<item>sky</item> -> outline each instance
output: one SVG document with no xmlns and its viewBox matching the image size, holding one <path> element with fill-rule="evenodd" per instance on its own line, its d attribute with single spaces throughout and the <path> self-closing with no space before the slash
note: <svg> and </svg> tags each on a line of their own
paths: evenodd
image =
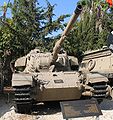
<svg viewBox="0 0 113 120">
<path fill-rule="evenodd" d="M 49 1 L 52 5 L 56 4 L 54 12 L 56 15 L 56 16 L 60 16 L 62 14 L 69 14 L 67 13 L 72 14 L 75 8 L 76 4 L 78 0 L 49 0 Z M 39 0 L 39 2 L 43 7 L 45 2 L 44 1 L 44 0 Z"/>
<path fill-rule="evenodd" d="M 79 0 L 48 0 L 51 4 L 52 5 L 56 4 L 54 9 L 54 13 L 56 16 L 55 15 L 53 19 L 57 19 L 60 15 L 67 14 L 73 14 L 74 11 L 76 7 L 77 3 Z M 40 5 L 43 7 L 47 6 L 46 5 L 46 1 L 45 3 L 46 0 L 38 0 Z M 4 3 L 4 2 L 8 3 L 9 0 L 0 0 L 0 5 L 1 7 Z M 59 31 L 55 32 L 54 31 L 52 35 L 56 35 L 62 32 L 60 29 Z M 9 9 L 7 12 L 7 16 L 5 17 L 11 17 L 11 13 Z M 71 16 L 67 18 L 66 17 L 65 22 L 68 22 Z M 2 16 L 2 12 L 0 12 L 0 16 Z M 11 2 L 14 0 L 10 0 Z"/>
<path fill-rule="evenodd" d="M 76 4 L 78 0 L 48 0 L 52 5 L 56 4 L 54 11 L 54 12 L 56 16 L 57 17 L 63 14 L 72 14 L 75 8 Z M 45 0 L 38 0 L 41 6 L 45 6 L 46 4 L 45 5 Z M 0 5 L 1 7 L 4 3 L 4 2 L 8 3 L 9 0 L 5 0 L 0 0 Z M 7 14 L 8 18 L 11 14 L 10 11 L 8 11 Z M 1 12 L 0 17 L 2 14 Z M 12 0 L 10 0 L 10 1 L 14 1 Z"/>
</svg>

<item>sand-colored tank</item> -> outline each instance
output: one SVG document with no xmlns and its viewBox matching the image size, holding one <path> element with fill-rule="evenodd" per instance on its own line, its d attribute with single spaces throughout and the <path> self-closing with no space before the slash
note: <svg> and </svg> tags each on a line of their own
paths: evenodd
<svg viewBox="0 0 113 120">
<path fill-rule="evenodd" d="M 82 6 L 78 5 L 73 15 L 66 28 L 62 34 L 60 40 L 56 43 L 52 53 L 50 52 L 46 53 L 42 52 L 38 49 L 33 49 L 35 50 L 30 51 L 30 53 L 20 58 L 15 62 L 15 66 L 18 71 L 12 75 L 12 85 L 15 91 L 15 100 L 16 108 L 17 112 L 24 113 L 30 112 L 33 101 L 42 102 L 51 101 L 72 100 L 81 99 L 82 96 L 90 97 L 94 97 L 98 99 L 101 99 L 106 98 L 110 96 L 111 88 L 107 83 L 109 82 L 108 81 L 107 77 L 97 73 L 90 73 L 88 70 L 87 72 L 81 71 L 78 70 L 78 61 L 76 57 L 72 56 L 68 56 L 66 52 L 60 49 L 65 39 L 72 27 L 72 26 L 81 12 L 82 10 Z"/>
<path fill-rule="evenodd" d="M 92 73 L 97 73 L 101 74 L 105 76 L 109 79 L 110 85 L 111 86 L 113 86 L 113 35 L 111 32 L 108 36 L 107 42 L 108 44 L 107 46 L 103 46 L 101 49 L 89 51 L 86 51 L 83 56 L 83 60 L 81 64 L 80 68 L 83 72 L 83 70 L 88 70 Z"/>
<path fill-rule="evenodd" d="M 112 99 L 113 97 L 113 51 L 109 48 L 106 46 L 105 46 L 101 49 L 90 51 L 85 52 L 84 57 L 83 55 L 83 60 L 80 66 L 80 70 L 83 71 L 88 71 L 93 74 L 97 73 L 98 74 L 105 76 L 108 80 L 108 85 L 110 86 L 111 92 L 111 94 L 110 92 Z"/>
</svg>

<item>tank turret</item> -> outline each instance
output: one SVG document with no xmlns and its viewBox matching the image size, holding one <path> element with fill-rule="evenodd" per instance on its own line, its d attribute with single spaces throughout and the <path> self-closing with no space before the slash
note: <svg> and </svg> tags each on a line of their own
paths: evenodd
<svg viewBox="0 0 113 120">
<path fill-rule="evenodd" d="M 76 66 L 77 68 L 78 62 L 77 58 L 71 56 L 67 56 L 66 52 L 62 50 L 61 51 L 61 47 L 64 41 L 66 36 L 67 36 L 71 29 L 73 25 L 77 19 L 80 14 L 82 10 L 82 6 L 80 5 L 78 5 L 75 10 L 72 16 L 61 36 L 60 40 L 57 41 L 53 49 L 53 50 L 52 54 L 51 52 L 42 52 L 38 49 L 31 50 L 27 55 L 16 60 L 15 65 L 16 68 L 22 67 L 19 69 L 23 70 L 28 73 L 31 72 L 54 71 L 70 71 L 73 67 L 75 71 L 76 67 L 75 69 Z"/>
</svg>

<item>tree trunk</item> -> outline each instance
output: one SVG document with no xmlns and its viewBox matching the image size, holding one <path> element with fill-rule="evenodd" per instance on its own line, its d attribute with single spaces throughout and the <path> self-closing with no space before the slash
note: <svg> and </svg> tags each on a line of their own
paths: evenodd
<svg viewBox="0 0 113 120">
<path fill-rule="evenodd" d="M 12 72 L 11 67 L 10 63 L 11 65 L 12 58 L 11 51 L 10 50 L 6 50 L 3 57 L 4 57 L 3 62 L 3 76 L 4 80 L 3 78 L 4 84 L 4 86 L 11 86 Z"/>
<path fill-rule="evenodd" d="M 0 59 L 0 90 L 2 93 L 3 89 L 3 62 L 1 57 Z"/>
</svg>

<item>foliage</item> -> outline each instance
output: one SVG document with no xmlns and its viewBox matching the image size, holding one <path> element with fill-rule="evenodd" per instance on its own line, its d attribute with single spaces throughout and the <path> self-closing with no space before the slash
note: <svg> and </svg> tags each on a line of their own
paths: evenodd
<svg viewBox="0 0 113 120">
<path fill-rule="evenodd" d="M 102 9 L 99 10 L 101 11 L 98 11 L 97 0 L 90 2 L 86 1 L 88 0 L 84 0 L 81 2 L 85 2 L 81 4 L 86 4 L 86 6 L 84 6 L 83 11 L 80 17 L 81 18 L 79 22 L 78 20 L 74 27 L 72 31 L 68 37 L 64 45 L 64 47 L 67 51 L 70 54 L 78 56 L 83 52 L 90 50 L 92 50 L 102 48 L 102 46 L 107 45 L 107 36 L 113 28 L 113 15 L 111 11 L 109 11 L 109 12 Z M 82 3 L 77 3 L 80 4 Z"/>
<path fill-rule="evenodd" d="M 51 35 L 54 31 L 58 31 L 59 29 L 63 29 L 63 25 L 62 23 L 66 17 L 70 16 L 68 15 L 63 15 L 59 16 L 59 18 L 55 20 L 53 20 L 53 16 L 56 15 L 53 13 L 55 5 L 52 5 L 46 0 L 47 6 L 48 7 L 41 7 L 37 0 L 23 0 L 25 1 L 19 0 L 14 0 L 14 2 L 13 4 L 9 3 L 8 8 L 9 6 L 12 12 L 12 18 L 7 19 L 2 19 L 2 17 L 1 16 L 0 23 L 0 38 L 0 50 L 2 50 L 2 54 L 5 50 L 10 48 L 13 52 L 13 56 L 16 58 L 20 56 L 22 56 L 29 52 L 30 50 L 36 48 L 34 47 L 38 47 L 44 50 L 50 49 L 47 46 L 53 38 L 50 37 L 50 33 Z"/>
<path fill-rule="evenodd" d="M 46 0 L 47 6 L 48 7 L 41 7 L 37 0 L 14 0 L 13 4 L 9 3 L 8 7 L 10 7 L 12 12 L 12 18 L 7 19 L 0 19 L 0 50 L 4 51 L 9 48 L 14 51 L 13 52 L 13 56 L 17 58 L 18 57 L 24 55 L 34 48 L 37 47 L 44 51 L 52 50 L 54 44 L 56 40 L 61 36 L 57 36 L 51 37 L 53 35 L 52 33 L 57 31 L 61 28 L 63 30 L 65 25 L 62 24 L 65 18 L 69 16 L 70 15 L 62 15 L 56 20 L 53 19 L 54 15 L 55 15 L 53 11 L 54 11 L 55 5 L 51 5 L 48 0 Z M 83 10 L 81 17 L 81 19 L 76 22 L 75 25 L 70 34 L 66 40 L 63 46 L 66 51 L 70 54 L 78 55 L 83 51 L 96 49 L 100 48 L 104 45 L 106 45 L 106 42 L 107 36 L 109 32 L 113 27 L 113 23 L 111 19 L 113 19 L 112 10 L 108 12 L 104 9 L 104 13 L 102 8 L 100 13 L 100 11 L 98 11 L 98 6 L 100 5 L 102 6 L 98 0 L 81 0 L 78 4 L 86 5 Z"/>
</svg>

